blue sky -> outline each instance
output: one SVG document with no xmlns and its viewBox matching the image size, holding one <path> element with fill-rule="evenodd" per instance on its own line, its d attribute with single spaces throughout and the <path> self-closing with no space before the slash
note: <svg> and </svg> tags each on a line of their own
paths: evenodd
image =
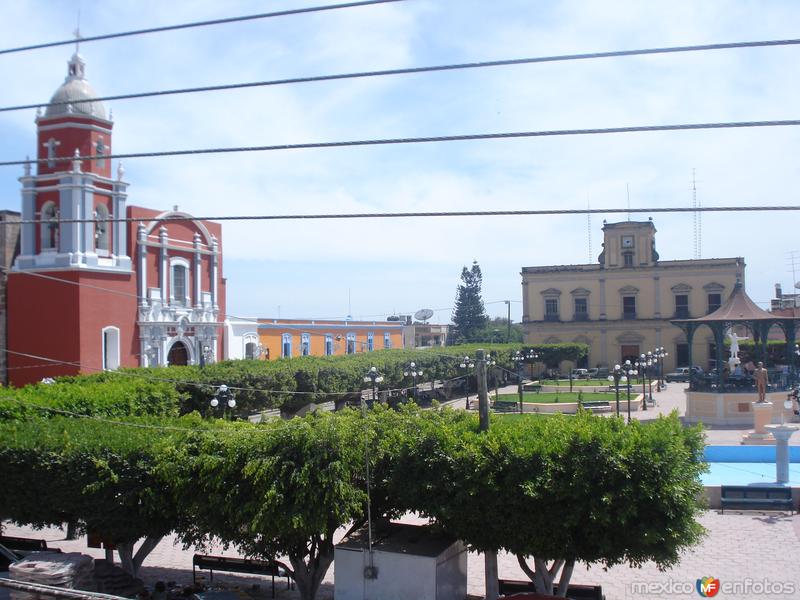
<svg viewBox="0 0 800 600">
<path fill-rule="evenodd" d="M 626 207 L 628 187 L 631 207 L 692 206 L 692 169 L 696 169 L 698 197 L 702 205 L 797 204 L 799 129 L 773 128 L 761 130 L 709 131 L 492 141 L 129 160 L 125 165 L 131 203 L 154 208 L 179 207 L 196 215 L 561 208 Z M 116 152 L 546 129 L 798 118 L 800 47 L 788 47 L 570 62 L 286 86 L 107 103 L 114 113 Z M 789 1 L 535 2 L 519 0 L 410 0 L 397 3 L 83 44 L 88 80 L 101 95 L 171 88 L 389 68 L 636 48 L 797 37 L 800 4 Z M 521 266 L 586 262 L 600 252 L 602 216 L 592 217 L 590 247 L 585 216 L 566 217 L 480 218 L 225 223 L 223 237 L 229 311 L 233 315 L 299 317 L 379 317 L 426 308 L 438 309 L 433 320 L 448 322 L 462 266 L 478 259 L 484 274 L 483 295 L 491 316 L 505 316 L 505 299 L 512 300 L 512 319 L 521 318 Z M 310 2 L 21 0 L 4 4 L 0 21 L 0 46 L 9 47 L 70 37 L 80 9 L 81 31 L 87 35 L 327 3 Z M 702 257 L 745 256 L 748 292 L 756 301 L 767 303 L 777 282 L 793 286 L 788 252 L 799 250 L 797 216 L 791 213 L 703 214 Z M 47 101 L 63 79 L 72 46 L 0 56 L 1 106 Z M 6 161 L 35 154 L 34 111 L 0 113 L 0 152 Z M 692 215 L 653 215 L 661 259 L 693 258 Z M 19 168 L 0 168 L 0 208 L 19 210 Z"/>
</svg>

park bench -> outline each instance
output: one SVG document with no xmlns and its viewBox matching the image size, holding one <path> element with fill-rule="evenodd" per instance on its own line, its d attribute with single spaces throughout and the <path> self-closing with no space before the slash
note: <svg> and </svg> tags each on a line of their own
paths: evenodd
<svg viewBox="0 0 800 600">
<path fill-rule="evenodd" d="M 567 597 L 573 600 L 605 600 L 605 596 L 602 593 L 602 586 L 569 584 L 567 590 Z M 499 591 L 500 595 L 509 595 L 518 593 L 531 592 L 535 591 L 533 583 L 528 580 L 517 580 L 499 579 Z M 558 594 L 558 585 L 554 583 L 553 590 L 553 594 Z"/>
<path fill-rule="evenodd" d="M 609 401 L 598 400 L 600 401 L 582 401 L 581 405 L 584 409 L 589 410 L 593 412 L 600 411 L 610 410 L 612 408 Z"/>
<path fill-rule="evenodd" d="M 272 597 L 275 598 L 275 577 L 287 577 L 287 590 L 292 587 L 291 575 L 286 569 L 274 561 L 266 561 L 254 559 L 248 559 L 194 554 L 193 559 L 193 582 L 196 577 L 195 568 L 210 571 L 210 579 L 213 583 L 213 571 L 219 571 L 265 575 L 271 576 L 272 582 Z"/>
<path fill-rule="evenodd" d="M 496 412 L 515 412 L 519 410 L 519 403 L 515 401 L 509 401 L 494 401 L 493 407 Z"/>
<path fill-rule="evenodd" d="M 721 488 L 721 506 L 723 515 L 725 508 L 743 510 L 788 510 L 793 513 L 792 489 L 788 487 L 756 486 L 723 486 Z"/>
<path fill-rule="evenodd" d="M 539 383 L 531 383 L 527 384 L 524 384 L 523 389 L 525 391 L 530 392 L 534 392 L 539 393 L 542 389 L 542 385 Z"/>
</svg>

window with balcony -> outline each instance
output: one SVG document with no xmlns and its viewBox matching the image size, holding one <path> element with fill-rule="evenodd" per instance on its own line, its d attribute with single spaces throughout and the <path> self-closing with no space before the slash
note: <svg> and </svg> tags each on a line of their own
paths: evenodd
<svg viewBox="0 0 800 600">
<path fill-rule="evenodd" d="M 356 333 L 348 333 L 346 337 L 346 354 L 354 354 L 356 351 Z"/>
<path fill-rule="evenodd" d="M 559 307 L 557 298 L 545 298 L 545 306 L 544 321 L 559 321 Z"/>
<path fill-rule="evenodd" d="M 688 294 L 676 294 L 675 297 L 675 318 L 689 318 L 689 298 Z"/>
<path fill-rule="evenodd" d="M 326 356 L 333 355 L 334 351 L 334 343 L 332 334 L 325 334 L 324 352 Z"/>
<path fill-rule="evenodd" d="M 623 296 L 622 300 L 623 302 L 623 319 L 636 319 L 636 296 Z"/>
<path fill-rule="evenodd" d="M 385 332 L 384 335 L 384 348 L 391 348 L 392 346 L 391 334 L 389 332 Z"/>
<path fill-rule="evenodd" d="M 371 353 L 374 349 L 374 333 L 372 332 L 368 332 L 367 337 L 367 350 Z"/>
<path fill-rule="evenodd" d="M 587 298 L 574 298 L 574 321 L 588 321 L 588 303 Z"/>
<path fill-rule="evenodd" d="M 301 356 L 308 356 L 310 353 L 310 345 L 311 343 L 310 338 L 310 334 L 304 332 L 301 336 Z"/>
</svg>

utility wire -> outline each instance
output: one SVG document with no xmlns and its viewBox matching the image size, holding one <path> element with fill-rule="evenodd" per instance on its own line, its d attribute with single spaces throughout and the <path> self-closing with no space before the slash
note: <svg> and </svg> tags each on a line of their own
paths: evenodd
<svg viewBox="0 0 800 600">
<path fill-rule="evenodd" d="M 661 54 L 744 48 L 796 45 L 800 44 L 800 39 L 741 42 L 674 47 L 653 48 L 629 50 L 508 59 L 391 69 L 288 78 L 283 79 L 170 89 L 103 96 L 78 101 L 70 100 L 47 103 L 36 103 L 4 107 L 0 107 L 0 112 L 5 112 L 71 104 L 76 105 L 85 102 L 98 102 L 206 92 L 211 92 L 262 87 L 388 76 L 474 69 L 579 60 Z"/>
<path fill-rule="evenodd" d="M 334 10 L 400 2 L 406 0 L 365 0 L 356 2 L 309 7 L 249 15 L 216 19 L 135 30 L 85 37 L 80 37 L 79 40 L 73 39 L 43 43 L 0 50 L 0 54 L 8 54 L 74 44 L 78 41 L 83 43 L 124 37 L 209 26 L 234 23 L 269 18 Z"/>
<path fill-rule="evenodd" d="M 479 211 L 408 212 L 392 213 L 345 213 L 311 214 L 261 215 L 180 216 L 156 217 L 147 219 L 128 217 L 102 219 L 103 223 L 114 222 L 137 222 L 145 220 L 159 222 L 179 222 L 204 220 L 215 221 L 256 221 L 301 220 L 354 219 L 387 218 L 457 217 L 520 216 L 552 216 L 627 213 L 673 213 L 698 212 L 767 212 L 796 211 L 800 210 L 800 205 L 772 205 L 768 206 L 713 206 L 691 207 L 612 208 L 548 209 Z M 16 221 L 0 221 L 0 226 L 16 226 L 31 224 L 52 223 L 50 219 L 23 219 Z M 96 223 L 97 219 L 83 218 L 68 219 L 59 218 L 57 224 L 78 223 Z"/>
<path fill-rule="evenodd" d="M 550 130 L 433 136 L 373 139 L 252 146 L 224 147 L 115 154 L 109 155 L 80 155 L 51 158 L 31 159 L 0 162 L 0 167 L 50 162 L 81 161 L 104 159 L 146 158 L 193 155 L 316 149 L 447 142 L 545 137 L 578 136 L 649 132 L 730 129 L 796 126 L 800 125 L 800 120 L 772 120 L 768 121 L 747 121 L 657 125 L 603 128 Z M 592 209 L 584 209 L 583 214 Z"/>
</svg>

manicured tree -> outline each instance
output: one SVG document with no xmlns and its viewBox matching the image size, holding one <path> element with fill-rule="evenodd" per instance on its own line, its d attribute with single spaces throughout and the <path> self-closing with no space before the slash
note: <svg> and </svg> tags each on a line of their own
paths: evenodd
<svg viewBox="0 0 800 600">
<path fill-rule="evenodd" d="M 477 435 L 475 419 L 456 420 L 442 416 L 426 415 L 404 435 L 405 441 L 396 446 L 393 494 L 404 508 L 434 517 L 444 529 L 479 551 L 503 549 L 516 555 L 521 566 L 540 593 L 552 593 L 556 580 L 560 594 L 564 596 L 576 562 L 609 566 L 626 562 L 635 567 L 652 560 L 662 569 L 676 563 L 682 550 L 698 542 L 703 531 L 695 519 L 700 509 L 697 498 L 702 489 L 698 475 L 703 469 L 701 432 L 697 429 L 684 429 L 675 415 L 644 425 L 582 414 L 575 417 L 529 418 L 510 421 L 497 420 L 486 434 Z"/>
<path fill-rule="evenodd" d="M 461 276 L 462 284 L 458 286 L 452 319 L 462 343 L 473 340 L 478 331 L 484 328 L 488 320 L 481 295 L 482 277 L 481 270 L 475 260 L 470 270 L 463 266 Z"/>
<path fill-rule="evenodd" d="M 334 557 L 333 535 L 338 528 L 347 524 L 361 525 L 365 513 L 364 454 L 365 424 L 356 411 L 345 411 L 341 414 L 317 414 L 288 421 L 277 420 L 257 426 L 246 423 L 229 423 L 224 431 L 188 435 L 177 444 L 171 444 L 162 457 L 162 478 L 176 489 L 176 502 L 187 515 L 180 532 L 185 541 L 203 545 L 216 538 L 249 556 L 270 560 L 278 556 L 288 556 L 288 569 L 293 575 L 302 598 L 312 600 Z"/>
<path fill-rule="evenodd" d="M 135 577 L 143 561 L 163 537 L 178 524 L 179 514 L 167 489 L 157 479 L 152 449 L 156 443 L 168 443 L 163 430 L 140 422 L 127 426 L 89 420 L 57 418 L 37 419 L 4 423 L 0 429 L 0 514 L 16 522 L 36 526 L 59 525 L 65 522 L 76 523 L 81 532 L 96 532 L 116 545 L 123 569 Z"/>
</svg>

